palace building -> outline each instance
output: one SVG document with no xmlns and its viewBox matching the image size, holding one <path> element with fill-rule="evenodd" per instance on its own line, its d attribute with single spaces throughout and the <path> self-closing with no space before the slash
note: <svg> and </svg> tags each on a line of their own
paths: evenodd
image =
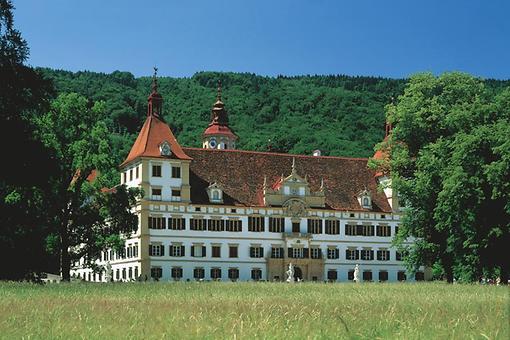
<svg viewBox="0 0 510 340">
<path fill-rule="evenodd" d="M 128 238 L 123 252 L 105 251 L 97 263 L 110 273 L 95 273 L 79 264 L 71 271 L 73 275 L 89 281 L 106 281 L 109 275 L 114 281 L 147 280 L 173 281 L 212 280 L 250 280 L 285 281 L 288 264 L 293 263 L 295 280 L 314 281 L 353 281 L 355 264 L 359 266 L 362 281 L 387 281 L 424 280 L 423 270 L 411 276 L 406 271 L 400 255 L 392 246 L 392 239 L 398 229 L 400 214 L 397 198 L 388 187 L 382 191 L 379 187 L 389 178 L 368 168 L 368 159 L 322 156 L 317 151 L 311 156 L 236 150 L 238 137 L 229 126 L 227 111 L 221 97 L 221 85 L 211 112 L 211 121 L 202 135 L 202 149 L 181 146 L 162 117 L 163 97 L 158 93 L 157 80 L 154 76 L 145 123 L 124 162 L 120 165 L 121 183 L 129 187 L 142 187 L 146 195 L 135 207 L 139 220 L 139 228 Z"/>
</svg>

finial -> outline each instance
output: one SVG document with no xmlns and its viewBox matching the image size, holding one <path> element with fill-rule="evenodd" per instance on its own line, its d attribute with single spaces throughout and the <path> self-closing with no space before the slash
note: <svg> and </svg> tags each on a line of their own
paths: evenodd
<svg viewBox="0 0 510 340">
<path fill-rule="evenodd" d="M 154 71 L 152 82 L 152 90 L 153 92 L 157 92 L 158 85 L 157 80 L 157 74 L 158 68 L 155 66 L 153 67 Z"/>
<path fill-rule="evenodd" d="M 295 174 L 296 173 L 295 162 L 295 157 L 293 157 L 292 162 L 292 174 Z"/>
<path fill-rule="evenodd" d="M 320 190 L 323 191 L 324 187 L 324 180 L 322 177 L 321 180 Z"/>
<path fill-rule="evenodd" d="M 222 85 L 221 80 L 218 80 L 217 96 L 217 100 L 220 101 L 221 101 L 222 87 Z"/>
<path fill-rule="evenodd" d="M 263 188 L 266 189 L 267 187 L 267 176 L 264 176 Z"/>
</svg>

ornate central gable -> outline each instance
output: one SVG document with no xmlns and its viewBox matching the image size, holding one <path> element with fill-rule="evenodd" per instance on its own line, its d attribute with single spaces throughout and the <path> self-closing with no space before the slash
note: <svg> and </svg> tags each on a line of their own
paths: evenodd
<svg viewBox="0 0 510 340">
<path fill-rule="evenodd" d="M 291 172 L 289 176 L 285 177 L 282 174 L 281 178 L 272 185 L 270 187 L 267 182 L 267 178 L 264 178 L 263 190 L 264 200 L 264 204 L 267 206 L 282 206 L 286 208 L 289 215 L 294 216 L 300 215 L 306 209 L 310 207 L 325 207 L 325 198 L 323 182 L 322 183 L 319 191 L 315 192 L 311 192 L 306 174 L 304 178 L 297 173 L 295 158 L 293 158 Z"/>
</svg>

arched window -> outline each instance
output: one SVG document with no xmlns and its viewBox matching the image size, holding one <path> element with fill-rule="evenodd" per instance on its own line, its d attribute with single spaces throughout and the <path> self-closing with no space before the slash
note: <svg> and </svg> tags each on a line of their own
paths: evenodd
<svg viewBox="0 0 510 340">
<path fill-rule="evenodd" d="M 363 206 L 368 206 L 370 205 L 369 200 L 369 198 L 368 197 L 364 197 L 363 200 Z"/>
<path fill-rule="evenodd" d="M 213 198 L 213 200 L 219 200 L 219 192 L 218 190 L 214 190 L 212 194 Z"/>
</svg>

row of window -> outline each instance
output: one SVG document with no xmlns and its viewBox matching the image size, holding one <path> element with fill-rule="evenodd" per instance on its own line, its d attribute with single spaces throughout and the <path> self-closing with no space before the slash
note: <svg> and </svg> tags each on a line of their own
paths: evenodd
<svg viewBox="0 0 510 340">
<path fill-rule="evenodd" d="M 170 274 L 171 278 L 175 280 L 179 280 L 183 278 L 183 271 L 182 267 L 172 267 Z M 218 267 L 214 267 L 210 269 L 210 278 L 213 280 L 222 280 L 222 269 Z M 193 269 L 193 278 L 197 280 L 201 280 L 205 279 L 205 269 L 201 267 L 197 267 Z M 229 268 L 227 272 L 227 276 L 229 280 L 235 281 L 239 279 L 239 268 Z M 158 280 L 163 276 L 162 267 L 151 267 L 151 277 L 156 280 Z M 252 268 L 251 271 L 251 279 L 257 281 L 262 279 L 262 270 L 259 268 Z"/>
<path fill-rule="evenodd" d="M 183 268 L 176 266 L 170 268 L 170 275 L 172 279 L 179 280 L 183 278 Z M 211 280 L 222 280 L 222 269 L 218 267 L 214 267 L 209 270 Z M 205 279 L 205 269 L 202 267 L 195 267 L 193 270 L 193 278 L 196 280 L 201 280 Z M 235 267 L 227 269 L 227 278 L 233 281 L 239 280 L 239 269 Z M 160 267 L 151 267 L 151 277 L 157 280 L 161 279 L 163 275 L 163 269 Z M 251 268 L 251 279 L 257 281 L 262 279 L 262 270 L 259 268 Z M 330 269 L 327 273 L 327 280 L 331 282 L 338 280 L 338 271 L 334 269 Z M 364 270 L 362 273 L 362 281 L 374 281 L 373 273 L 371 270 Z M 383 282 L 389 280 L 389 273 L 385 270 L 378 271 L 378 281 Z M 398 271 L 395 278 L 399 281 L 407 281 L 407 275 L 405 271 Z M 417 272 L 415 275 L 415 281 L 424 281 L 424 272 Z M 354 281 L 354 269 L 348 270 L 348 281 Z M 276 276 L 272 279 L 279 282 L 280 276 Z M 318 277 L 313 277 L 312 280 L 317 281 Z"/>
<path fill-rule="evenodd" d="M 219 231 L 242 232 L 242 220 L 226 219 L 202 219 L 190 218 L 190 230 L 199 231 Z M 377 225 L 376 227 L 372 225 L 345 225 L 345 234 L 349 236 L 372 236 L 391 237 L 391 227 L 387 225 Z M 256 216 L 248 216 L 248 231 L 253 232 L 265 232 L 265 218 Z M 268 217 L 269 225 L 268 232 L 274 232 L 281 233 L 285 231 L 285 219 L 278 217 Z M 168 220 L 168 229 L 177 230 L 186 230 L 186 220 L 182 218 L 169 217 Z M 166 217 L 149 217 L 148 228 L 155 229 L 167 229 Z M 323 230 L 322 226 L 323 220 L 319 219 L 308 219 L 308 233 L 317 234 L 322 234 Z M 340 222 L 337 220 L 325 220 L 325 234 L 340 234 Z"/>
<path fill-rule="evenodd" d="M 132 243 L 134 244 L 129 244 L 124 248 L 123 248 L 118 252 L 115 251 L 111 249 L 106 251 L 103 251 L 102 254 L 101 259 L 106 262 L 106 261 L 110 261 L 129 258 L 134 258 L 138 257 L 138 243 Z"/>
<path fill-rule="evenodd" d="M 154 200 L 162 200 L 162 188 L 151 187 L 151 199 Z M 171 200 L 174 201 L 180 201 L 181 197 L 181 190 L 179 189 L 171 189 Z"/>
<path fill-rule="evenodd" d="M 350 248 L 345 250 L 345 260 L 363 260 L 367 261 L 374 260 L 374 252 L 378 261 L 390 261 L 390 251 L 386 249 L 380 249 L 375 251 L 371 249 L 352 249 Z M 292 247 L 287 249 L 287 256 L 290 258 L 302 258 L 323 259 L 323 252 L 321 248 L 317 247 L 306 248 L 302 247 Z M 184 245 L 178 244 L 169 245 L 169 256 L 174 257 L 182 257 L 186 256 L 186 249 Z M 206 247 L 202 244 L 195 244 L 190 247 L 190 256 L 195 257 L 207 257 L 207 252 Z M 165 256 L 165 246 L 161 244 L 149 244 L 149 256 Z M 260 246 L 249 246 L 249 256 L 252 258 L 260 258 L 264 257 L 264 247 Z M 327 259 L 340 259 L 340 250 L 335 247 L 328 247 L 325 254 Z M 284 258 L 284 248 L 280 247 L 271 247 L 270 258 Z M 211 257 L 216 258 L 221 258 L 221 245 L 211 245 Z M 239 249 L 238 245 L 229 245 L 229 258 L 235 258 L 239 257 Z M 396 251 L 396 260 L 401 262 L 402 258 L 400 253 Z"/>
<path fill-rule="evenodd" d="M 152 168 L 152 177 L 162 177 L 162 166 L 160 165 L 153 165 Z M 171 169 L 171 178 L 181 178 L 181 167 L 177 166 L 172 166 Z"/>
<path fill-rule="evenodd" d="M 122 269 L 118 268 L 112 272 L 112 280 L 117 281 L 126 281 L 137 280 L 139 275 L 139 270 L 137 265 L 133 267 L 123 268 Z M 102 272 L 96 273 L 91 271 L 83 274 L 83 276 L 78 273 L 75 277 L 81 279 L 88 281 L 95 282 L 102 282 L 104 277 Z"/>
<path fill-rule="evenodd" d="M 139 177 L 139 170 L 140 166 L 138 166 L 133 169 L 132 167 L 129 171 L 123 172 L 122 177 L 123 175 L 122 182 L 122 183 L 126 183 L 128 180 L 128 173 L 129 175 L 129 181 L 131 181 L 134 179 L 138 179 Z"/>
</svg>

